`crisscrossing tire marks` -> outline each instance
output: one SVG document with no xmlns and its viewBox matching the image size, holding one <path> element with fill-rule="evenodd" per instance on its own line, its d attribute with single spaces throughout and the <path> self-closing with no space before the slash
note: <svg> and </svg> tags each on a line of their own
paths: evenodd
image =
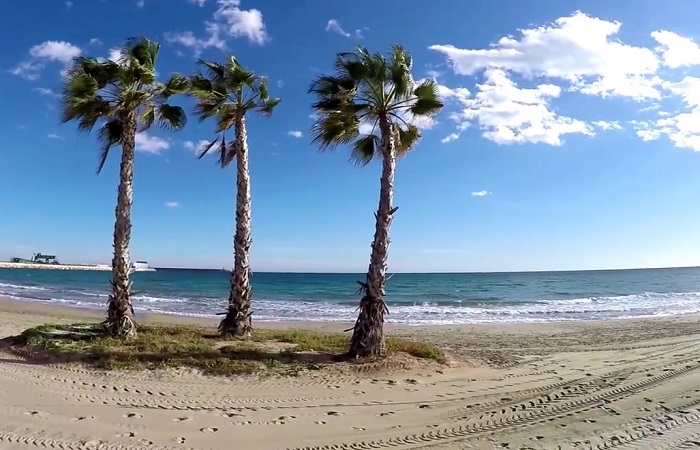
<svg viewBox="0 0 700 450">
<path fill-rule="evenodd" d="M 460 440 L 488 432 L 499 431 L 516 427 L 539 424 L 602 406 L 609 402 L 615 401 L 646 390 L 669 381 L 674 378 L 686 375 L 700 368 L 700 363 L 696 363 L 624 386 L 617 387 L 593 394 L 585 394 L 581 397 L 545 405 L 540 408 L 535 408 L 495 418 L 482 416 L 476 419 L 472 423 L 454 427 L 378 440 L 347 443 L 332 444 L 320 446 L 289 449 L 287 450 L 357 450 L 391 448 L 413 448 L 441 442 Z M 469 419 L 473 417 L 464 417 Z"/>
<path fill-rule="evenodd" d="M 4 433 L 0 432 L 0 445 L 12 445 L 12 447 L 3 447 L 14 449 L 23 447 L 34 448 L 32 447 L 65 450 L 143 450 L 143 446 L 104 443 L 99 441 L 94 441 L 70 442 L 58 440 L 39 438 L 35 436 L 30 436 L 11 433 Z M 162 447 L 149 445 L 148 450 L 174 450 L 174 447 Z"/>
</svg>

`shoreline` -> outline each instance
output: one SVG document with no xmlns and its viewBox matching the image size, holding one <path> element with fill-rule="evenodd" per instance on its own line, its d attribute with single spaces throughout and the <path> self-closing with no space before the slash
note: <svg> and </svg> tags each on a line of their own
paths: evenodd
<svg viewBox="0 0 700 450">
<path fill-rule="evenodd" d="M 619 318 L 600 320 L 565 320 L 541 322 L 509 322 L 493 323 L 489 322 L 444 324 L 416 324 L 384 323 L 385 330 L 400 330 L 405 331 L 430 330 L 439 331 L 443 330 L 496 331 L 533 330 L 538 329 L 545 330 L 587 327 L 600 327 L 614 324 L 686 322 L 700 322 L 700 313 L 639 318 Z M 13 313 L 63 319 L 93 319 L 98 320 L 104 318 L 106 307 L 64 304 L 30 299 L 19 299 L 0 296 L 0 312 Z M 137 322 L 160 324 L 173 323 L 216 327 L 221 319 L 217 316 L 189 315 L 175 312 L 160 312 L 134 309 Z M 288 320 L 276 321 L 256 320 L 253 314 L 253 322 L 262 328 L 273 329 L 286 328 L 312 330 L 342 331 L 354 326 L 354 321 L 338 321 Z"/>
<path fill-rule="evenodd" d="M 53 264 L 31 263 L 0 262 L 0 269 L 22 269 L 35 270 L 33 269 L 42 270 L 61 270 L 68 271 L 66 270 L 85 271 L 111 271 L 111 267 L 105 265 L 73 264 Z"/>
</svg>

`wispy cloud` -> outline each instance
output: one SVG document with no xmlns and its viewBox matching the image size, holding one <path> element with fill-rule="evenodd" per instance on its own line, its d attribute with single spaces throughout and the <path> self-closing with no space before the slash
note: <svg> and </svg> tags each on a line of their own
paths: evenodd
<svg viewBox="0 0 700 450">
<path fill-rule="evenodd" d="M 159 137 L 153 136 L 149 136 L 146 131 L 141 133 L 137 133 L 135 138 L 136 150 L 144 153 L 148 153 L 157 155 L 161 154 L 170 147 L 170 143 L 165 139 Z"/>
<path fill-rule="evenodd" d="M 60 96 L 52 90 L 52 89 L 40 87 L 36 87 L 31 90 L 40 94 L 56 98 Z"/>
<path fill-rule="evenodd" d="M 212 142 L 208 140 L 200 140 L 197 142 L 190 141 L 186 141 L 181 145 L 199 156 L 200 152 Z M 214 148 L 209 151 L 208 154 L 217 154 L 216 150 L 218 149 L 218 145 L 217 148 Z"/>
<path fill-rule="evenodd" d="M 62 63 L 66 68 L 74 58 L 80 55 L 82 50 L 78 47 L 66 41 L 47 41 L 31 47 L 29 51 L 30 59 L 21 62 L 10 71 L 13 74 L 29 80 L 35 80 L 40 77 L 40 73 L 44 68 L 48 62 L 57 62 Z"/>
<path fill-rule="evenodd" d="M 241 9 L 241 0 L 217 0 L 217 8 L 213 15 L 212 20 L 205 21 L 205 37 L 198 37 L 191 31 L 165 33 L 166 40 L 193 49 L 197 55 L 208 48 L 226 49 L 226 37 L 239 38 L 245 38 L 254 44 L 262 45 L 270 40 L 260 9 Z M 192 0 L 201 7 L 205 2 L 201 0 Z"/>
<path fill-rule="evenodd" d="M 471 196 L 476 197 L 483 197 L 491 195 L 491 192 L 490 192 L 486 190 L 480 190 L 482 191 L 477 191 L 471 192 Z"/>
<path fill-rule="evenodd" d="M 47 135 L 48 138 L 53 139 L 61 139 L 63 138 L 59 135 L 54 133 L 51 133 Z"/>
<path fill-rule="evenodd" d="M 297 130 L 293 130 L 286 133 L 290 136 L 296 138 L 302 138 L 303 136 L 303 135 L 302 131 Z"/>
<path fill-rule="evenodd" d="M 181 203 L 174 201 L 169 201 L 165 203 L 165 206 L 168 208 L 177 208 L 181 206 Z"/>
<path fill-rule="evenodd" d="M 459 139 L 460 135 L 456 133 L 452 133 L 450 134 L 441 140 L 441 143 L 448 143 L 456 140 Z"/>
<path fill-rule="evenodd" d="M 352 35 L 351 34 L 343 29 L 340 23 L 340 22 L 335 19 L 330 19 L 327 23 L 325 30 L 326 31 L 335 33 L 345 37 L 349 37 Z"/>
</svg>

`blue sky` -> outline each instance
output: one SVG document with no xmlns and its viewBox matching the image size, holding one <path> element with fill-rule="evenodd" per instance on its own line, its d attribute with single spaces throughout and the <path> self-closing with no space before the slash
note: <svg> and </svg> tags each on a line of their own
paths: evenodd
<svg viewBox="0 0 700 450">
<path fill-rule="evenodd" d="M 522 1 L 434 1 L 432 5 L 394 0 L 371 2 L 184 0 L 84 0 L 41 2 L 0 2 L 0 27 L 9 35 L 0 58 L 0 133 L 0 258 L 27 256 L 35 251 L 52 252 L 65 261 L 109 262 L 118 171 L 118 152 L 112 154 L 101 175 L 96 176 L 97 150 L 94 136 L 77 134 L 74 124 L 59 125 L 55 97 L 67 62 L 77 54 L 106 58 L 128 36 L 143 35 L 162 42 L 158 74 L 193 71 L 195 56 L 222 60 L 229 52 L 257 73 L 269 76 L 272 94 L 284 99 L 271 119 L 249 118 L 253 198 L 253 269 L 260 271 L 365 271 L 378 195 L 379 164 L 358 168 L 348 163 L 345 149 L 319 154 L 309 140 L 311 97 L 305 92 L 314 75 L 330 70 L 334 54 L 360 43 L 375 51 L 386 51 L 394 43 L 401 43 L 414 54 L 414 78 L 437 77 L 447 106 L 434 121 L 420 123 L 424 136 L 419 146 L 398 165 L 395 200 L 399 208 L 392 228 L 391 271 L 491 271 L 588 269 L 700 265 L 700 152 L 700 34 L 700 6 L 689 0 L 676 1 L 672 7 L 653 1 L 618 2 L 541 0 L 524 7 Z M 230 267 L 236 173 L 215 167 L 215 158 L 195 159 L 198 142 L 213 138 L 213 124 L 191 120 L 182 133 L 154 131 L 138 137 L 131 256 L 158 266 Z M 191 110 L 187 98 L 177 102 Z"/>
</svg>

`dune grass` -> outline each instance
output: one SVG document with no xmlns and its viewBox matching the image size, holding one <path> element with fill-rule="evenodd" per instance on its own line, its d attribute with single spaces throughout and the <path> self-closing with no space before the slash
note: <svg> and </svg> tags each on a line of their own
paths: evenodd
<svg viewBox="0 0 700 450">
<path fill-rule="evenodd" d="M 214 330 L 192 326 L 174 325 L 140 325 L 137 338 L 129 340 L 115 339 L 104 335 L 98 323 L 79 323 L 75 324 L 47 324 L 25 330 L 22 334 L 4 340 L 6 344 L 33 354 L 37 360 L 53 360 L 63 362 L 78 362 L 109 370 L 174 368 L 181 367 L 195 368 L 212 375 L 268 374 L 296 375 L 305 370 L 320 370 L 325 365 L 336 363 L 348 346 L 349 335 L 342 333 L 321 333 L 299 330 L 257 330 L 251 338 L 244 340 L 221 340 Z M 445 362 L 445 354 L 439 349 L 431 345 L 402 339 L 387 338 L 387 349 L 390 354 L 403 353 L 416 358 Z M 360 360 L 353 363 L 360 364 L 367 362 Z"/>
</svg>

